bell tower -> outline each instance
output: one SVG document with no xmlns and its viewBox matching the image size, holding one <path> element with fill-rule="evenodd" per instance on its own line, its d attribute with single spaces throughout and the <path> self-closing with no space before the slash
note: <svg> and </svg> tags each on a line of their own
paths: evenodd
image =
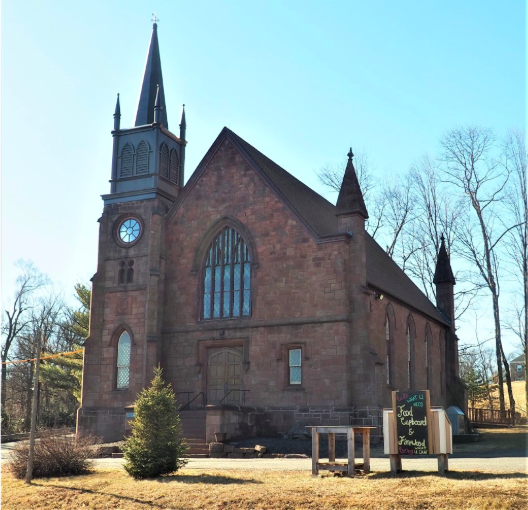
<svg viewBox="0 0 528 510">
<path fill-rule="evenodd" d="M 179 137 L 169 131 L 157 29 L 154 22 L 134 126 L 127 128 L 121 127 L 121 107 L 119 94 L 114 114 L 113 145 L 111 169 L 110 192 L 102 196 L 104 204 L 103 213 L 99 220 L 99 241 L 97 271 L 92 280 L 92 298 L 89 336 L 85 343 L 82 397 L 81 407 L 78 412 L 78 431 L 104 437 L 105 442 L 122 438 L 125 425 L 125 408 L 135 401 L 137 393 L 150 384 L 154 368 L 161 362 L 161 337 L 163 286 L 165 271 L 165 220 L 167 212 L 176 199 L 183 184 L 186 122 L 183 110 Z"/>
</svg>

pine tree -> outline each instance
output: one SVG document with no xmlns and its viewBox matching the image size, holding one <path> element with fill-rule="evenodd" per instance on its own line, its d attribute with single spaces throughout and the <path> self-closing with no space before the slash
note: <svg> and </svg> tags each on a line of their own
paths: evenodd
<svg viewBox="0 0 528 510">
<path fill-rule="evenodd" d="M 150 387 L 143 390 L 138 396 L 135 402 L 135 416 L 132 426 L 132 435 L 126 439 L 123 450 L 126 462 L 124 468 L 130 475 L 137 479 L 154 477 L 175 472 L 186 464 L 186 460 L 181 457 L 187 452 L 187 447 L 182 437 L 181 423 L 174 393 L 170 385 L 165 386 L 162 376 L 162 368 L 157 368 L 154 372 L 154 377 Z"/>
</svg>

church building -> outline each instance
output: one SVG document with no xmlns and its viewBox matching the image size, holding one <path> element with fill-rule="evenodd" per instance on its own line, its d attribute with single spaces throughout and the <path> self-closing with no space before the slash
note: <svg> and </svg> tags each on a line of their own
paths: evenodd
<svg viewBox="0 0 528 510">
<path fill-rule="evenodd" d="M 181 415 L 203 420 L 208 442 L 218 431 L 229 436 L 286 433 L 294 422 L 310 425 L 381 425 L 382 408 L 391 406 L 391 390 L 430 390 L 432 405 L 466 407 L 465 387 L 458 376 L 457 338 L 455 332 L 453 290 L 455 283 L 444 241 L 439 251 L 435 277 L 437 303 L 433 304 L 364 229 L 368 216 L 350 150 L 337 205 L 331 204 L 231 130 L 224 127 L 185 185 L 186 113 L 182 111 L 179 130 L 169 130 L 157 30 L 154 24 L 134 127 L 121 127 L 119 97 L 115 109 L 110 192 L 103 196 L 104 206 L 100 222 L 97 270 L 93 278 L 90 333 L 85 345 L 82 396 L 77 425 L 79 433 L 90 433 L 110 441 L 122 439 L 127 425 L 127 410 L 141 390 L 149 385 L 158 364 L 182 405 Z"/>
</svg>

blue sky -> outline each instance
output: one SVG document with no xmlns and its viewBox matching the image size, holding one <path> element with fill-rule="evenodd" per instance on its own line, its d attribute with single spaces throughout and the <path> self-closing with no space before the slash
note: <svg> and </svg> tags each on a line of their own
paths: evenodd
<svg viewBox="0 0 528 510">
<path fill-rule="evenodd" d="M 526 117 L 526 7 L 522 0 L 494 1 L 294 1 L 95 1 L 91 2 L 3 0 L 1 13 L 2 241 L 2 301 L 12 293 L 17 258 L 30 259 L 69 295 L 75 281 L 88 281 L 96 269 L 98 222 L 103 206 L 100 195 L 109 191 L 112 117 L 117 91 L 121 94 L 122 127 L 133 125 L 151 29 L 151 12 L 159 16 L 159 35 L 169 126 L 176 132 L 182 103 L 186 103 L 188 145 L 186 159 L 186 180 L 225 124 L 308 185 L 321 192 L 314 172 L 326 164 L 343 162 L 349 146 L 367 151 L 381 176 L 406 172 L 412 162 L 425 153 L 435 154 L 439 137 L 450 128 L 470 124 L 492 127 L 501 136 L 510 128 L 524 128 Z"/>
</svg>

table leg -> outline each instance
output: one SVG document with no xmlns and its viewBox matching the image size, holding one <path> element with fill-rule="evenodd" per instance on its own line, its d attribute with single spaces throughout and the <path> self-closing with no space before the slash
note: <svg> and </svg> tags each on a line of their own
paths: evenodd
<svg viewBox="0 0 528 510">
<path fill-rule="evenodd" d="M 363 433 L 363 453 L 364 469 L 364 473 L 369 473 L 370 471 L 370 429 L 366 429 Z"/>
<path fill-rule="evenodd" d="M 312 475 L 318 475 L 318 470 L 319 450 L 319 433 L 314 429 L 312 429 Z"/>
<path fill-rule="evenodd" d="M 355 429 L 351 428 L 347 430 L 347 441 L 348 463 L 348 476 L 355 476 L 355 462 L 354 439 L 354 430 Z"/>
<path fill-rule="evenodd" d="M 335 462 L 335 434 L 333 433 L 328 433 L 328 446 L 329 462 Z"/>
</svg>

